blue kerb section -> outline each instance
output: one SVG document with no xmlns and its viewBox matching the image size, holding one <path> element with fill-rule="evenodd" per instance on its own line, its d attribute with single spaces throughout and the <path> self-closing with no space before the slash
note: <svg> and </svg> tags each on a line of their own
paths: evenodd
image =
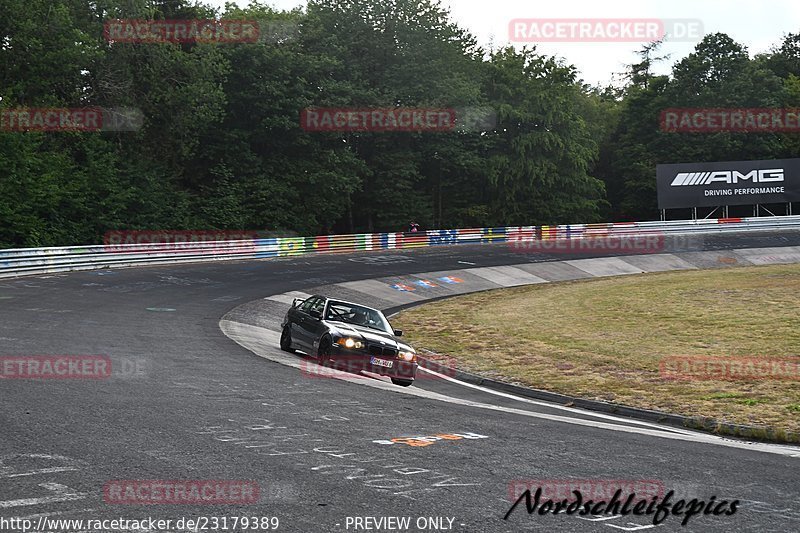
<svg viewBox="0 0 800 533">
<path fill-rule="evenodd" d="M 380 236 L 380 244 L 381 248 L 386 249 L 390 248 L 389 247 L 389 234 L 385 233 L 381 233 Z"/>
<path fill-rule="evenodd" d="M 278 238 L 268 238 L 266 239 L 256 239 L 255 242 L 257 249 L 262 247 L 273 246 L 276 248 L 274 250 L 264 251 L 257 252 L 255 256 L 257 258 L 277 257 L 279 252 L 278 247 Z"/>
<path fill-rule="evenodd" d="M 429 232 L 428 235 L 429 245 L 432 246 L 457 244 L 458 240 L 458 230 L 439 230 L 437 231 Z"/>
</svg>

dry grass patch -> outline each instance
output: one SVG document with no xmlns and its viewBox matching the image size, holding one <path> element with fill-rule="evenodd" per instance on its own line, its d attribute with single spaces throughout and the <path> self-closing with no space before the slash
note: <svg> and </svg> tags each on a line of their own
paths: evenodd
<svg viewBox="0 0 800 533">
<path fill-rule="evenodd" d="M 659 365 L 663 358 L 673 356 L 776 358 L 800 357 L 800 265 L 785 265 L 651 274 L 532 286 L 479 293 L 428 304 L 402 313 L 393 320 L 416 345 L 456 359 L 461 369 L 549 391 L 692 416 L 706 416 L 737 423 L 767 426 L 800 433 L 800 380 L 700 381 L 674 381 L 662 376 Z"/>
</svg>

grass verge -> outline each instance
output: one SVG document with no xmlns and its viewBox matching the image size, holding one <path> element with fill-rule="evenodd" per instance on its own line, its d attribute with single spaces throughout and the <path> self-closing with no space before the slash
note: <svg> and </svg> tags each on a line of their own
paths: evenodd
<svg viewBox="0 0 800 533">
<path fill-rule="evenodd" d="M 682 380 L 663 370 L 660 363 L 670 357 L 776 358 L 800 360 L 800 264 L 662 273 L 538 285 L 485 292 L 440 301 L 404 311 L 392 320 L 395 327 L 405 330 L 413 345 L 456 360 L 459 369 L 504 381 L 568 395 L 691 416 L 703 416 L 734 423 L 763 426 L 780 431 L 800 432 L 800 375 L 777 380 L 769 374 L 758 379 Z"/>
</svg>

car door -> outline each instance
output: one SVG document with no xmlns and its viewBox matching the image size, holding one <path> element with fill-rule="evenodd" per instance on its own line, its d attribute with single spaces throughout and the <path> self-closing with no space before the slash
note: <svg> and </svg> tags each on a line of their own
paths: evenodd
<svg viewBox="0 0 800 533">
<path fill-rule="evenodd" d="M 307 330 L 310 341 L 310 348 L 315 350 L 318 347 L 314 345 L 328 329 L 322 319 L 318 319 L 309 315 L 309 319 L 307 321 Z M 324 298 L 319 298 L 318 301 L 313 303 L 309 312 L 314 311 L 319 312 L 319 316 L 324 319 L 325 315 L 325 308 L 328 300 Z"/>
<path fill-rule="evenodd" d="M 298 308 L 294 310 L 294 318 L 292 321 L 292 329 L 291 331 L 293 343 L 301 350 L 309 350 L 311 346 L 311 332 L 307 329 L 311 326 L 312 318 L 309 312 L 320 298 L 316 297 L 310 297 L 303 302 Z"/>
</svg>

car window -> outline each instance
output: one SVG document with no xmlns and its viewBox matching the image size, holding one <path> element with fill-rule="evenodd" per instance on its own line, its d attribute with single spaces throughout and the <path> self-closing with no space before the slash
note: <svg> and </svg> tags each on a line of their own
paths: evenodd
<svg viewBox="0 0 800 533">
<path fill-rule="evenodd" d="M 318 311 L 321 315 L 323 311 L 325 306 L 325 299 L 321 298 L 317 298 L 315 302 L 311 305 L 311 310 L 316 311 Z"/>
<path fill-rule="evenodd" d="M 307 299 L 299 306 L 300 310 L 304 312 L 309 312 L 312 307 L 312 306 L 318 299 L 319 298 L 312 297 Z"/>
<path fill-rule="evenodd" d="M 388 323 L 380 312 L 370 308 L 342 302 L 331 301 L 328 306 L 328 310 L 326 316 L 326 320 L 338 321 L 351 324 L 364 326 L 386 332 L 392 332 Z"/>
<path fill-rule="evenodd" d="M 340 302 L 331 301 L 329 304 L 326 316 L 326 320 L 337 320 L 347 322 L 352 316 L 352 306 L 344 304 Z"/>
</svg>

